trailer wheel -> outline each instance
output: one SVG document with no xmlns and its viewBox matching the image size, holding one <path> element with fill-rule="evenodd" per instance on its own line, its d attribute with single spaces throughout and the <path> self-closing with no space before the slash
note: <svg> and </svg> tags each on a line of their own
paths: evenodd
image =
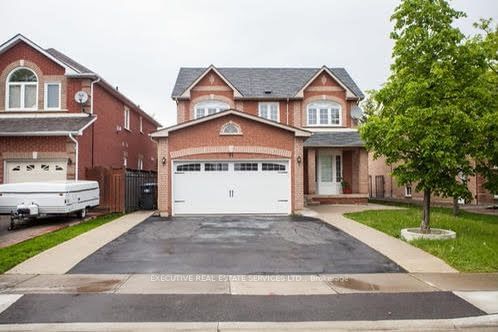
<svg viewBox="0 0 498 332">
<path fill-rule="evenodd" d="M 83 219 L 85 218 L 87 213 L 86 208 L 83 209 L 79 211 L 78 212 L 77 214 L 79 218 Z"/>
</svg>

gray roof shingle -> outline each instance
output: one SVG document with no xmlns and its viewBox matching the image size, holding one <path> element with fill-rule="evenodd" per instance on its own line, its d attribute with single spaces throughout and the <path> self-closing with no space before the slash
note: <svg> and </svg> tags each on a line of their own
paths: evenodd
<svg viewBox="0 0 498 332">
<path fill-rule="evenodd" d="M 313 135 L 304 142 L 304 147 L 360 147 L 365 146 L 358 132 L 356 131 L 332 131 L 330 132 L 321 132 L 313 133 Z"/>
<path fill-rule="evenodd" d="M 86 73 L 90 74 L 94 73 L 93 71 L 82 65 L 54 48 L 50 48 L 45 50 L 47 52 L 55 58 L 73 68 L 82 74 L 86 74 Z"/>
<path fill-rule="evenodd" d="M 251 98 L 293 98 L 297 93 L 322 68 L 216 68 L 244 97 Z M 184 68 L 180 69 L 172 94 L 172 98 L 180 97 L 191 84 L 205 72 L 207 68 Z M 359 98 L 365 97 L 362 92 L 344 68 L 328 68 L 335 76 Z M 265 94 L 265 90 L 272 90 L 271 95 Z"/>
<path fill-rule="evenodd" d="M 4 136 L 9 135 L 13 135 L 33 132 L 50 135 L 51 133 L 58 132 L 76 133 L 82 129 L 86 125 L 96 117 L 93 116 L 87 116 L 83 117 L 32 117 L 10 118 L 11 117 L 0 118 L 0 135 Z"/>
</svg>

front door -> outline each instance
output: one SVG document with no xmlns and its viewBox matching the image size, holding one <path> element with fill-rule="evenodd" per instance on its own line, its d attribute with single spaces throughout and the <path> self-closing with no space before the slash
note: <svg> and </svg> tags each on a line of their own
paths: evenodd
<svg viewBox="0 0 498 332">
<path fill-rule="evenodd" d="M 341 182 L 342 178 L 342 153 L 339 151 L 325 151 L 319 153 L 318 158 L 318 165 L 317 174 L 318 172 L 317 182 L 318 194 L 323 195 L 334 195 L 341 194 L 342 192 Z"/>
</svg>

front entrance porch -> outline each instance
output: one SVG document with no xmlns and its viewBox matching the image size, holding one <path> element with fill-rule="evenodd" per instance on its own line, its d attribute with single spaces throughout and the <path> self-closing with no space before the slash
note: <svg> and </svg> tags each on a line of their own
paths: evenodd
<svg viewBox="0 0 498 332">
<path fill-rule="evenodd" d="M 304 166 L 304 174 L 305 194 L 308 203 L 360 204 L 367 203 L 368 197 L 368 155 L 366 150 L 362 147 L 309 147 L 304 150 L 305 161 Z"/>
</svg>

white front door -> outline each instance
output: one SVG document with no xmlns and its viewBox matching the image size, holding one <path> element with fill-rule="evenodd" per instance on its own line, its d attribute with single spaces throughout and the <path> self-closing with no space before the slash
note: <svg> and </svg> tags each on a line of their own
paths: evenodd
<svg viewBox="0 0 498 332">
<path fill-rule="evenodd" d="M 323 195 L 332 195 L 341 194 L 342 192 L 341 182 L 342 178 L 342 153 L 339 151 L 325 151 L 319 153 L 318 157 L 317 178 L 317 182 L 318 194 Z"/>
<path fill-rule="evenodd" d="M 33 182 L 40 181 L 47 181 L 66 180 L 67 174 L 67 160 L 60 160 L 56 161 L 52 160 L 38 161 L 40 160 L 18 161 L 10 160 L 5 162 L 5 183 Z"/>
<path fill-rule="evenodd" d="M 173 163 L 173 181 L 172 196 L 173 214 L 235 214 L 240 213 L 281 214 L 289 214 L 291 209 L 290 171 L 288 161 L 267 160 L 269 161 L 186 161 Z"/>
</svg>

